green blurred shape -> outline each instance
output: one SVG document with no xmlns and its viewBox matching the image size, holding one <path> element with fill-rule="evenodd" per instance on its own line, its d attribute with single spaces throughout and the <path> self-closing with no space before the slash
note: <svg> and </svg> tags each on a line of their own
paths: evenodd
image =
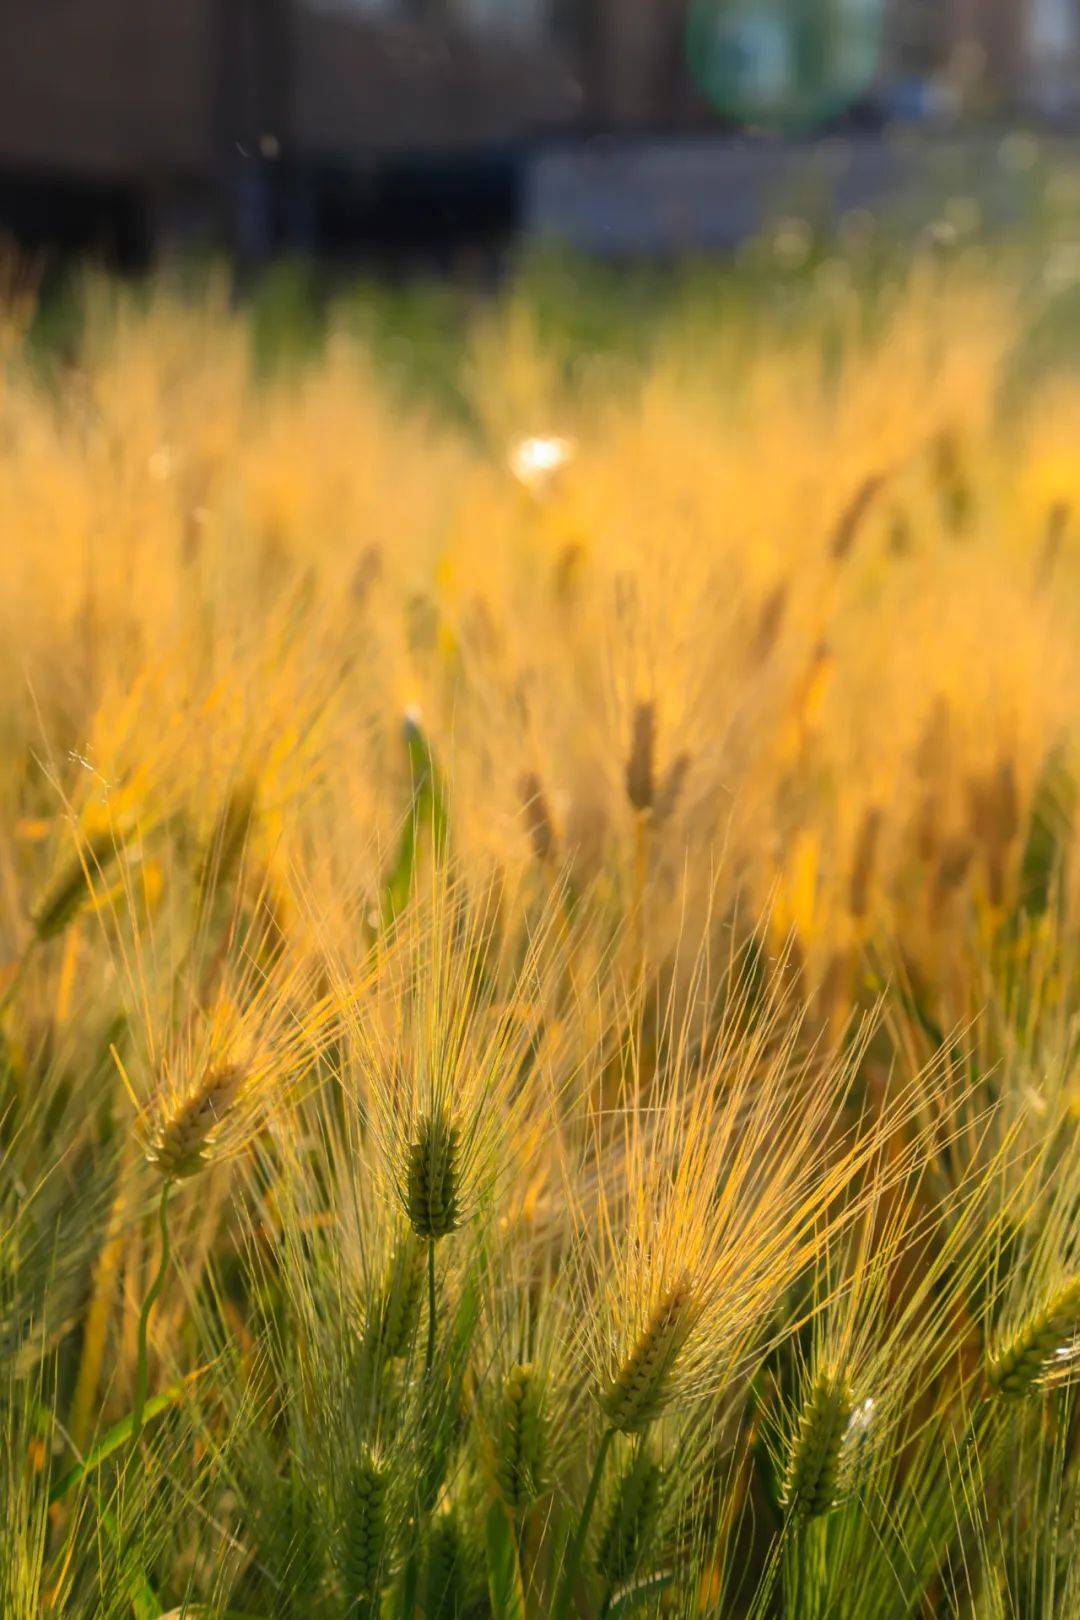
<svg viewBox="0 0 1080 1620">
<path fill-rule="evenodd" d="M 834 118 L 866 96 L 877 78 L 881 60 L 885 0 L 693 0 L 688 17 L 686 47 L 688 64 L 700 91 L 717 110 L 735 122 L 786 132 L 807 131 Z"/>
</svg>

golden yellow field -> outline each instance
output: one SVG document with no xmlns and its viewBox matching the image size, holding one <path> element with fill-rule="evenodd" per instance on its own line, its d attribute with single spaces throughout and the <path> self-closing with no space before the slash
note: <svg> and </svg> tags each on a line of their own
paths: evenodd
<svg viewBox="0 0 1080 1620">
<path fill-rule="evenodd" d="M 871 296 L 834 268 L 796 321 L 739 312 L 658 325 L 645 357 L 568 355 L 546 339 L 528 296 L 508 293 L 472 319 L 463 368 L 467 423 L 402 390 L 335 316 L 319 353 L 267 375 L 254 361 L 247 317 L 222 295 L 93 288 L 77 347 L 42 364 L 13 305 L 0 352 L 0 1407 L 1 1615 L 519 1619 L 652 1614 L 979 1620 L 1080 1615 L 1077 1415 L 1070 1385 L 1080 1329 L 1075 800 L 1080 693 L 1080 377 L 1066 352 L 1023 365 L 1033 306 L 1012 275 L 965 259 L 913 263 Z"/>
</svg>

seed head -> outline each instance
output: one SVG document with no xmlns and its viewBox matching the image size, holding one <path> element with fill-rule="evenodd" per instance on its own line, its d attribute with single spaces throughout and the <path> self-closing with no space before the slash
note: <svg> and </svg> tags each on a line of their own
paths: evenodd
<svg viewBox="0 0 1080 1620">
<path fill-rule="evenodd" d="M 840 516 L 831 539 L 830 550 L 833 560 L 837 562 L 843 561 L 851 550 L 867 513 L 885 483 L 885 475 L 875 472 L 864 479 Z"/>
<path fill-rule="evenodd" d="M 635 709 L 631 748 L 626 769 L 626 787 L 628 799 L 635 810 L 645 812 L 652 808 L 655 794 L 654 764 L 655 744 L 655 709 L 651 702 L 638 703 Z"/>
<path fill-rule="evenodd" d="M 463 1620 L 469 1606 L 466 1550 L 459 1524 L 452 1513 L 446 1513 L 436 1522 L 430 1533 L 424 1614 L 427 1620 Z"/>
<path fill-rule="evenodd" d="M 349 1481 L 340 1530 L 340 1554 L 341 1574 L 349 1611 L 362 1614 L 375 1614 L 380 1590 L 385 1583 L 388 1547 L 387 1472 L 366 1452 L 356 1466 Z"/>
<path fill-rule="evenodd" d="M 533 771 L 524 773 L 519 783 L 519 791 L 534 856 L 541 865 L 550 859 L 555 850 L 555 834 L 548 804 L 539 775 Z"/>
<path fill-rule="evenodd" d="M 407 1157 L 407 1213 L 414 1232 L 420 1239 L 435 1241 L 454 1232 L 461 1223 L 460 1190 L 460 1131 L 443 1109 L 421 1118 L 415 1140 L 409 1146 Z"/>
<path fill-rule="evenodd" d="M 393 1252 L 380 1296 L 369 1323 L 369 1343 L 386 1359 L 393 1360 L 405 1357 L 414 1341 L 420 1317 L 424 1275 L 423 1248 L 411 1231 L 405 1234 Z"/>
<path fill-rule="evenodd" d="M 626 1433 L 639 1432 L 657 1417 L 669 1400 L 671 1376 L 678 1358 L 696 1321 L 698 1310 L 689 1275 L 685 1272 L 660 1297 L 638 1339 L 601 1395 L 601 1407 L 612 1426 Z"/>
<path fill-rule="evenodd" d="M 1008 1397 L 1025 1396 L 1059 1365 L 1070 1359 L 1080 1332 L 1080 1274 L 1063 1283 L 988 1359 L 987 1375 L 990 1386 L 995 1392 Z"/>
<path fill-rule="evenodd" d="M 198 1173 L 208 1161 L 224 1121 L 243 1090 L 244 1074 L 238 1065 L 210 1069 L 201 1082 L 163 1119 L 147 1156 L 167 1180 L 186 1179 Z"/>
<path fill-rule="evenodd" d="M 114 831 L 110 830 L 90 838 L 84 850 L 78 851 L 66 864 L 34 907 L 32 918 L 36 938 L 43 942 L 53 938 L 62 932 L 92 897 L 91 882 L 94 874 L 103 870 L 117 859 L 120 846 Z"/>
<path fill-rule="evenodd" d="M 597 1552 L 597 1567 L 611 1587 L 627 1582 L 636 1573 L 655 1529 L 660 1510 L 664 1473 L 643 1443 L 639 1443 L 617 1486 Z"/>
<path fill-rule="evenodd" d="M 802 1407 L 790 1449 L 782 1494 L 783 1507 L 805 1520 L 826 1514 L 836 1505 L 845 1441 L 855 1408 L 850 1390 L 843 1379 L 822 1370 L 817 1377 Z"/>
<path fill-rule="evenodd" d="M 512 1514 L 519 1515 L 546 1489 L 547 1420 L 544 1406 L 544 1393 L 541 1379 L 532 1364 L 516 1364 L 503 1380 L 498 1423 L 494 1439 L 496 1482 L 505 1505 Z"/>
<path fill-rule="evenodd" d="M 849 907 L 852 917 L 858 920 L 865 918 L 868 910 L 882 822 L 882 813 L 879 807 L 871 806 L 864 815 L 856 846 L 850 882 Z"/>
<path fill-rule="evenodd" d="M 752 651 L 752 660 L 758 664 L 764 663 L 772 651 L 782 629 L 788 602 L 788 585 L 783 581 L 773 588 L 761 606 Z"/>
</svg>

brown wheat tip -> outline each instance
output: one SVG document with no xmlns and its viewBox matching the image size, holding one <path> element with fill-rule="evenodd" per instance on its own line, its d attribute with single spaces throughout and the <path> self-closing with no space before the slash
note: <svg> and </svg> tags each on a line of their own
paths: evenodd
<svg viewBox="0 0 1080 1620">
<path fill-rule="evenodd" d="M 1067 534 L 1071 513 L 1071 506 L 1066 500 L 1060 499 L 1052 503 L 1047 515 L 1043 541 L 1036 572 L 1035 582 L 1036 590 L 1046 589 L 1052 580 L 1063 543 Z"/>
<path fill-rule="evenodd" d="M 1029 1315 L 1016 1331 L 988 1357 L 987 1372 L 989 1385 L 995 1392 L 1008 1397 L 1024 1396 L 1054 1372 L 1072 1364 L 1080 1347 L 1080 1274 L 1068 1280 L 1050 1295 L 1041 1308 Z"/>
<path fill-rule="evenodd" d="M 650 701 L 637 704 L 634 715 L 631 747 L 626 768 L 626 788 L 628 799 L 635 810 L 644 813 L 653 807 L 655 792 L 654 763 L 655 747 L 655 707 Z"/>
<path fill-rule="evenodd" d="M 864 478 L 838 520 L 831 539 L 830 552 L 833 560 L 838 562 L 844 560 L 850 552 L 867 513 L 887 480 L 884 473 L 873 473 Z"/>
<path fill-rule="evenodd" d="M 667 1404 L 675 1364 L 696 1322 L 698 1307 L 689 1274 L 684 1272 L 660 1297 L 639 1337 L 600 1396 L 601 1407 L 613 1428 L 629 1433 L 639 1432 L 655 1419 Z"/>
<path fill-rule="evenodd" d="M 408 1217 L 417 1236 L 428 1241 L 435 1241 L 452 1233 L 461 1224 L 460 1179 L 460 1131 L 444 1110 L 440 1109 L 421 1118 L 415 1139 L 408 1147 L 406 1201 Z"/>
<path fill-rule="evenodd" d="M 822 1371 L 817 1377 L 802 1407 L 790 1447 L 782 1491 L 783 1507 L 802 1519 L 810 1519 L 828 1513 L 837 1503 L 845 1442 L 857 1414 L 849 1387 L 843 1379 Z"/>
<path fill-rule="evenodd" d="M 776 585 L 765 599 L 760 610 L 752 648 L 752 661 L 758 664 L 765 663 L 776 644 L 783 626 L 788 602 L 788 583 L 783 581 Z"/>
<path fill-rule="evenodd" d="M 942 850 L 935 875 L 933 897 L 935 906 L 939 905 L 947 896 L 961 887 L 969 870 L 974 853 L 970 841 L 961 835 L 948 839 Z"/>
<path fill-rule="evenodd" d="M 519 782 L 519 794 L 525 815 L 526 825 L 534 857 L 539 863 L 544 864 L 553 857 L 556 842 L 554 828 L 547 799 L 539 776 L 536 772 L 530 771 L 523 774 Z"/>
<path fill-rule="evenodd" d="M 849 889 L 849 907 L 852 917 L 858 920 L 865 918 L 868 910 L 883 817 L 880 807 L 871 807 L 865 812 L 856 844 Z"/>
<path fill-rule="evenodd" d="M 244 1075 L 238 1065 L 210 1069 L 201 1082 L 166 1115 L 149 1150 L 148 1158 L 167 1180 L 182 1180 L 197 1174 L 210 1159 L 224 1121 L 236 1103 L 243 1089 Z"/>
</svg>

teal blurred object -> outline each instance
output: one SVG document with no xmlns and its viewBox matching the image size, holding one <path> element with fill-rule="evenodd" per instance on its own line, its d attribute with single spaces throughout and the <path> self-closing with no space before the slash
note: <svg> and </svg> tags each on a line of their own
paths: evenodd
<svg viewBox="0 0 1080 1620">
<path fill-rule="evenodd" d="M 809 130 L 836 117 L 867 95 L 877 78 L 881 60 L 886 0 L 692 0 L 687 23 L 686 46 L 688 65 L 699 88 L 717 111 L 738 122 L 784 131 Z"/>
</svg>

